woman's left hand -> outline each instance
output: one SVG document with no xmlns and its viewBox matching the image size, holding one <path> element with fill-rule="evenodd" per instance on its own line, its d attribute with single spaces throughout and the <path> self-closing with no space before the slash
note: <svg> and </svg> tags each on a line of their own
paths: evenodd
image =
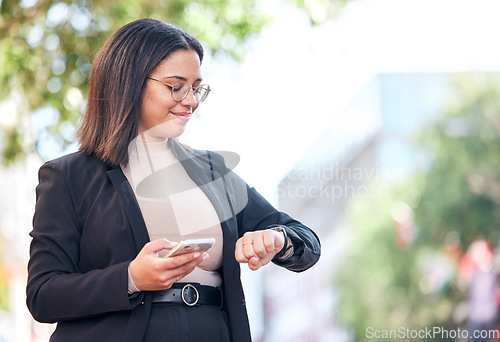
<svg viewBox="0 0 500 342">
<path fill-rule="evenodd" d="M 248 263 L 249 268 L 254 271 L 265 265 L 267 265 L 284 246 L 285 242 L 284 235 L 280 232 L 268 229 L 264 230 L 259 230 L 251 232 L 247 232 L 236 242 L 235 255 L 236 260 L 241 263 Z"/>
</svg>

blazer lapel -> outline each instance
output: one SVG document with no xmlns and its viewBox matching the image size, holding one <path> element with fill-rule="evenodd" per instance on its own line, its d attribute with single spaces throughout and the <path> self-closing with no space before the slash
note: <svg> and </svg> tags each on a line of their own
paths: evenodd
<svg viewBox="0 0 500 342">
<path fill-rule="evenodd" d="M 135 240 L 137 252 L 139 252 L 146 243 L 150 241 L 146 226 L 139 206 L 134 193 L 127 179 L 120 168 L 115 168 L 107 172 L 107 173 L 118 193 L 131 226 Z"/>
<path fill-rule="evenodd" d="M 143 246 L 150 241 L 149 235 L 139 206 L 135 195 L 131 186 L 121 169 L 117 167 L 108 171 L 107 174 L 118 193 L 126 214 L 130 223 L 135 241 L 136 253 L 139 253 Z M 132 310 L 129 318 L 129 322 L 125 336 L 124 342 L 133 342 L 142 340 L 148 325 L 148 321 L 150 316 L 153 296 L 152 292 L 143 292 L 134 300 L 140 300 L 142 305 L 138 305 Z"/>
</svg>

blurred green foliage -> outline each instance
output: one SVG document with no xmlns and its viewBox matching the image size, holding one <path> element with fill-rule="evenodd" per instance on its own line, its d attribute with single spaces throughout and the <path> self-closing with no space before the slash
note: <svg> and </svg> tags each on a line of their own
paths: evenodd
<svg viewBox="0 0 500 342">
<path fill-rule="evenodd" d="M 457 77 L 450 97 L 444 105 L 442 116 L 418 134 L 418 148 L 424 148 L 429 158 L 429 165 L 389 192 L 388 196 L 375 201 L 366 198 L 354 201 L 349 214 L 352 224 L 352 243 L 335 276 L 335 283 L 342 295 L 337 311 L 339 320 L 353 332 L 356 341 L 368 341 L 366 329 L 387 330 L 403 327 L 416 330 L 437 327 L 452 330 L 465 327 L 467 315 L 464 304 L 467 299 L 468 283 L 459 275 L 460 263 L 471 243 L 478 239 L 486 239 L 494 249 L 498 248 L 500 213 L 500 104 L 500 75 L 464 74 Z"/>
<path fill-rule="evenodd" d="M 457 76 L 454 94 L 445 104 L 444 110 L 447 115 L 421 133 L 420 142 L 433 154 L 432 167 L 425 174 L 425 181 L 420 199 L 415 208 L 418 226 L 427 227 L 420 232 L 425 241 L 442 241 L 446 234 L 453 232 L 458 233 L 460 248 L 465 249 L 475 238 L 485 237 L 493 246 L 497 246 L 500 233 L 497 226 L 500 221 L 500 150 L 500 75 L 473 74 Z"/>
<path fill-rule="evenodd" d="M 312 24 L 321 24 L 329 18 L 340 13 L 344 6 L 349 0 L 286 0 L 287 2 L 295 5 L 306 10 L 310 18 Z"/>
</svg>

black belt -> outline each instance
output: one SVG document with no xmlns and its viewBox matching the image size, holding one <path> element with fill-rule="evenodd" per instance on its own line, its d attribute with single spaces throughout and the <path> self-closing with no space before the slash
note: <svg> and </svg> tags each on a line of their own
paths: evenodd
<svg viewBox="0 0 500 342">
<path fill-rule="evenodd" d="M 220 308 L 222 307 L 222 293 L 220 288 L 209 286 L 201 285 L 197 283 L 175 283 L 170 289 L 154 292 L 153 303 L 177 303 L 189 306 L 208 305 L 216 306 Z"/>
</svg>

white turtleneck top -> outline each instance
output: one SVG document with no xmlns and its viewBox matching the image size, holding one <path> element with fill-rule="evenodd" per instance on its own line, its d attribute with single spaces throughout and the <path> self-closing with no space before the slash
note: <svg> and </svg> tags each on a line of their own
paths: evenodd
<svg viewBox="0 0 500 342">
<path fill-rule="evenodd" d="M 204 261 L 191 273 L 180 281 L 184 282 L 195 282 L 212 286 L 220 286 L 222 282 L 220 275 L 216 270 L 222 265 L 222 251 L 223 243 L 221 226 L 215 209 L 205 194 L 189 176 L 183 166 L 168 147 L 166 141 L 160 142 L 143 142 L 140 137 L 130 144 L 129 151 L 129 162 L 123 171 L 131 185 L 144 218 L 149 235 L 151 241 L 162 238 L 177 242 L 184 239 L 215 238 L 215 244 L 206 252 L 211 256 Z M 129 292 L 133 293 L 138 291 L 129 276 Z"/>
</svg>

